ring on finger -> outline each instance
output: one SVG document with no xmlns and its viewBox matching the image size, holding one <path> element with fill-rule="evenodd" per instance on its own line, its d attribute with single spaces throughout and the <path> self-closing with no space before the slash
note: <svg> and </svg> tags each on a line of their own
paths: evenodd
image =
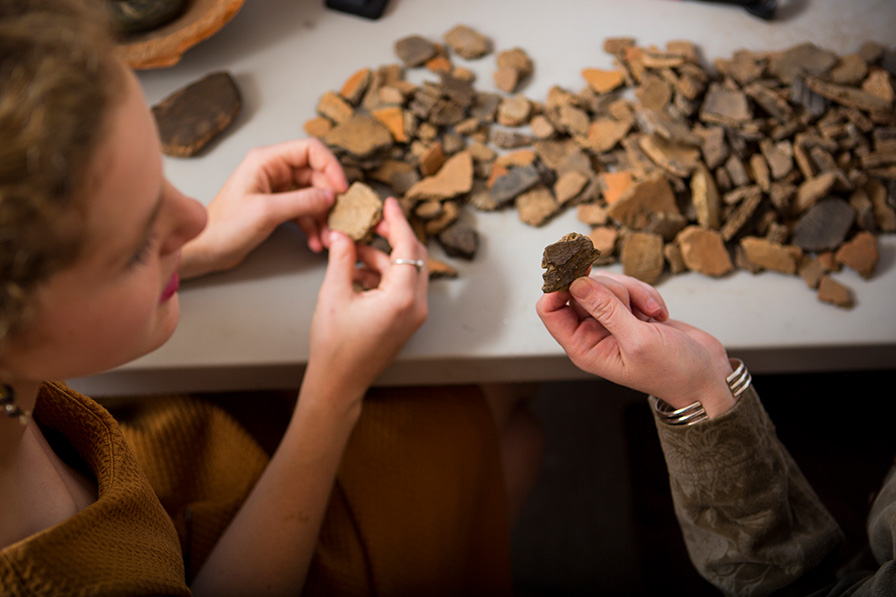
<svg viewBox="0 0 896 597">
<path fill-rule="evenodd" d="M 397 258 L 390 261 L 394 265 L 411 265 L 415 266 L 418 272 L 422 271 L 425 263 L 422 259 L 417 259 Z"/>
</svg>

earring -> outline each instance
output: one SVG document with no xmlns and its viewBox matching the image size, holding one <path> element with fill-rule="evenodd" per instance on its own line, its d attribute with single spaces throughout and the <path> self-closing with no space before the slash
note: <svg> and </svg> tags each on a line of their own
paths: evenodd
<svg viewBox="0 0 896 597">
<path fill-rule="evenodd" d="M 31 415 L 30 411 L 24 411 L 16 404 L 15 397 L 15 393 L 12 387 L 7 384 L 0 384 L 0 406 L 7 417 L 13 418 L 17 418 L 22 425 L 27 425 L 30 419 Z"/>
</svg>

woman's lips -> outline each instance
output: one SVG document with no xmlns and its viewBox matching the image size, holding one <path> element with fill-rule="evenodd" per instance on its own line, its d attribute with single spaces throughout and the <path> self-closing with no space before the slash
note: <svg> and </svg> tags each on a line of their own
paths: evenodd
<svg viewBox="0 0 896 597">
<path fill-rule="evenodd" d="M 175 271 L 168 282 L 163 291 L 160 298 L 160 303 L 164 303 L 168 300 L 175 294 L 179 287 L 179 277 L 177 271 Z"/>
</svg>

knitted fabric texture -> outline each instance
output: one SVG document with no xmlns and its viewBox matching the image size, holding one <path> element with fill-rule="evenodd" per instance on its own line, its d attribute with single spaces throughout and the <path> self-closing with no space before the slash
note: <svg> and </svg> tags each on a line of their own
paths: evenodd
<svg viewBox="0 0 896 597">
<path fill-rule="evenodd" d="M 49 383 L 42 387 L 34 412 L 34 420 L 45 432 L 58 431 L 77 453 L 94 475 L 98 488 L 98 500 L 66 521 L 4 548 L 0 553 L 0 595 L 70 596 L 129 595 L 189 595 L 177 535 L 174 528 L 110 414 L 98 404 L 61 384 Z"/>
</svg>

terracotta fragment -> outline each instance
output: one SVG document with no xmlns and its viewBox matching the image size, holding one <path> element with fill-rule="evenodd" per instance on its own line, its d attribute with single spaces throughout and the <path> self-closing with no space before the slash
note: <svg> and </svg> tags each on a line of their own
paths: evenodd
<svg viewBox="0 0 896 597">
<path fill-rule="evenodd" d="M 754 215 L 762 200 L 762 195 L 757 188 L 756 192 L 748 193 L 729 215 L 719 231 L 726 242 L 735 238 L 743 229 Z"/>
<path fill-rule="evenodd" d="M 528 123 L 532 112 L 532 103 L 524 96 L 519 94 L 504 99 L 499 105 L 497 115 L 497 122 L 505 126 L 517 127 Z"/>
<path fill-rule="evenodd" d="M 705 122 L 735 127 L 751 119 L 752 115 L 746 95 L 740 91 L 726 88 L 718 84 L 711 84 L 708 90 L 700 111 L 700 118 Z"/>
<path fill-rule="evenodd" d="M 659 167 L 673 175 L 684 178 L 689 176 L 696 167 L 700 158 L 700 151 L 693 147 L 670 142 L 658 135 L 643 135 L 640 140 L 640 147 Z"/>
<path fill-rule="evenodd" d="M 837 57 L 834 53 L 819 47 L 811 43 L 802 43 L 787 49 L 772 58 L 768 67 L 770 72 L 785 82 L 790 82 L 794 77 L 805 74 L 816 75 L 823 75 L 837 64 Z"/>
<path fill-rule="evenodd" d="M 620 259 L 623 266 L 623 273 L 636 278 L 650 284 L 655 284 L 663 272 L 664 267 L 663 242 L 662 237 L 656 234 L 641 232 L 631 232 L 623 239 Z"/>
<path fill-rule="evenodd" d="M 361 182 L 354 182 L 345 193 L 336 196 L 334 204 L 328 216 L 327 224 L 330 229 L 343 232 L 355 241 L 364 241 L 369 239 L 373 229 L 382 218 L 383 201 L 373 189 Z"/>
<path fill-rule="evenodd" d="M 666 243 L 663 248 L 663 255 L 669 268 L 670 273 L 673 275 L 677 275 L 687 270 L 682 257 L 680 247 L 674 243 Z"/>
<path fill-rule="evenodd" d="M 577 217 L 579 221 L 592 226 L 602 226 L 608 222 L 608 215 L 605 207 L 594 203 L 580 203 L 577 207 Z"/>
<path fill-rule="evenodd" d="M 152 107 L 152 113 L 158 126 L 163 154 L 176 157 L 192 157 L 198 153 L 232 124 L 241 110 L 242 105 L 239 90 L 233 77 L 226 71 L 212 73 L 174 92 Z"/>
<path fill-rule="evenodd" d="M 679 212 L 672 189 L 668 181 L 660 173 L 635 183 L 615 202 L 608 207 L 608 212 L 611 217 L 617 220 L 622 224 L 634 229 L 641 229 L 647 224 L 649 215 L 656 212 L 665 212 L 678 214 Z"/>
<path fill-rule="evenodd" d="M 324 138 L 324 142 L 329 145 L 338 148 L 358 157 L 365 157 L 390 146 L 393 142 L 392 134 L 384 125 L 370 115 L 356 113 L 347 121 L 336 125 Z"/>
<path fill-rule="evenodd" d="M 523 80 L 527 79 L 531 75 L 534 70 L 534 65 L 531 59 L 523 49 L 519 48 L 513 48 L 513 49 L 500 52 L 497 56 L 497 69 L 494 74 L 495 84 L 502 90 L 508 93 L 515 92 Z"/>
<path fill-rule="evenodd" d="M 798 268 L 798 273 L 810 288 L 817 289 L 820 283 L 822 277 L 827 273 L 821 261 L 817 258 L 809 255 L 804 255 Z"/>
<path fill-rule="evenodd" d="M 817 78 L 806 78 L 806 84 L 812 91 L 826 98 L 843 105 L 855 107 L 866 112 L 881 111 L 892 109 L 892 99 L 886 99 L 872 93 L 852 87 L 827 82 Z"/>
<path fill-rule="evenodd" d="M 470 60 L 480 58 L 490 53 L 492 49 L 492 44 L 490 39 L 472 28 L 466 25 L 461 24 L 454 27 L 444 34 L 444 42 L 456 53 L 463 58 Z"/>
<path fill-rule="evenodd" d="M 525 223 L 532 226 L 541 226 L 551 218 L 558 213 L 560 207 L 556 200 L 548 189 L 540 185 L 519 195 L 515 198 L 515 204 L 520 220 Z"/>
<path fill-rule="evenodd" d="M 303 130 L 310 136 L 319 138 L 325 136 L 333 128 L 333 123 L 328 119 L 321 116 L 317 116 L 304 122 Z"/>
<path fill-rule="evenodd" d="M 862 82 L 861 87 L 862 91 L 879 98 L 884 101 L 886 105 L 892 105 L 894 98 L 894 91 L 890 76 L 887 72 L 882 69 L 874 69 L 869 74 L 866 79 Z"/>
<path fill-rule="evenodd" d="M 409 67 L 420 66 L 430 59 L 437 55 L 438 51 L 436 45 L 426 38 L 419 35 L 411 35 L 400 39 L 395 42 L 394 47 L 395 53 L 404 64 Z"/>
<path fill-rule="evenodd" d="M 627 122 L 608 117 L 601 117 L 592 121 L 587 134 L 588 147 L 598 153 L 606 152 L 612 149 L 624 138 L 631 128 L 631 124 Z"/>
<path fill-rule="evenodd" d="M 559 204 L 563 205 L 579 195 L 588 182 L 588 177 L 577 171 L 572 170 L 564 173 L 557 180 L 554 186 L 554 194 Z"/>
<path fill-rule="evenodd" d="M 418 168 L 422 177 L 428 177 L 437 173 L 444 163 L 446 159 L 442 143 L 435 141 L 425 148 L 418 158 Z"/>
<path fill-rule="evenodd" d="M 368 68 L 361 68 L 351 75 L 343 84 L 339 93 L 344 99 L 354 106 L 358 105 L 366 92 L 370 83 L 372 76 L 372 71 Z"/>
<path fill-rule="evenodd" d="M 799 247 L 791 245 L 782 245 L 761 237 L 745 237 L 740 240 L 740 246 L 744 251 L 746 258 L 752 263 L 761 268 L 788 274 L 796 274 L 802 259 L 802 252 Z"/>
<path fill-rule="evenodd" d="M 849 288 L 834 279 L 829 275 L 823 275 L 819 283 L 817 296 L 821 301 L 833 304 L 836 306 L 849 309 L 854 306 L 854 299 Z"/>
<path fill-rule="evenodd" d="M 660 111 L 665 110 L 672 98 L 672 89 L 670 84 L 661 78 L 653 75 L 643 77 L 640 85 L 635 90 L 635 95 L 641 107 L 648 110 L 653 110 Z"/>
<path fill-rule="evenodd" d="M 729 156 L 729 149 L 725 137 L 724 128 L 717 126 L 712 126 L 707 128 L 701 127 L 695 127 L 694 131 L 702 140 L 701 150 L 703 155 L 703 159 L 709 169 L 713 169 L 725 162 Z"/>
<path fill-rule="evenodd" d="M 684 265 L 689 269 L 710 276 L 719 277 L 729 273 L 733 270 L 733 266 L 730 255 L 721 236 L 718 232 L 697 226 L 689 226 L 680 232 L 675 239 Z"/>
<path fill-rule="evenodd" d="M 877 238 L 874 234 L 866 231 L 858 232 L 850 241 L 843 243 L 835 253 L 835 258 L 837 262 L 848 266 L 858 272 L 862 277 L 867 279 L 872 277 L 880 257 Z"/>
<path fill-rule="evenodd" d="M 544 249 L 541 267 L 546 270 L 543 274 L 543 283 L 542 290 L 545 294 L 568 289 L 570 285 L 575 279 L 588 275 L 594 262 L 600 255 L 600 251 L 595 249 L 589 237 L 575 232 L 564 235 L 558 242 L 549 245 Z"/>
<path fill-rule="evenodd" d="M 691 178 L 690 185 L 692 202 L 695 210 L 697 223 L 707 229 L 718 229 L 721 224 L 721 199 L 714 179 L 705 164 L 698 163 Z"/>
<path fill-rule="evenodd" d="M 473 176 L 472 159 L 468 152 L 461 152 L 448 159 L 436 174 L 422 179 L 406 192 L 405 196 L 412 199 L 422 199 L 426 198 L 439 199 L 447 199 L 467 193 L 472 189 Z"/>
<path fill-rule="evenodd" d="M 445 262 L 431 257 L 429 257 L 427 263 L 427 267 L 429 274 L 429 279 L 457 278 L 459 274 L 457 269 Z"/>
<path fill-rule="evenodd" d="M 320 99 L 316 107 L 318 114 L 325 117 L 335 123 L 346 122 L 354 113 L 354 109 L 342 96 L 334 92 L 326 92 Z"/>
<path fill-rule="evenodd" d="M 841 57 L 836 66 L 831 70 L 830 75 L 832 82 L 844 85 L 854 85 L 858 84 L 864 79 L 868 72 L 868 63 L 858 52 Z"/>
<path fill-rule="evenodd" d="M 619 236 L 619 232 L 615 227 L 599 225 L 593 228 L 588 235 L 597 251 L 599 251 L 600 256 L 597 262 L 602 263 L 609 263 L 615 260 L 616 246 Z"/>
<path fill-rule="evenodd" d="M 389 131 L 394 141 L 398 143 L 405 143 L 410 140 L 405 130 L 404 112 L 400 107 L 394 106 L 372 110 L 371 115 L 382 123 Z"/>
<path fill-rule="evenodd" d="M 609 70 L 592 68 L 583 69 L 581 73 L 588 84 L 596 93 L 601 94 L 607 93 L 623 85 L 625 81 L 623 74 L 618 69 Z"/>
<path fill-rule="evenodd" d="M 633 184 L 633 178 L 630 172 L 629 171 L 604 172 L 599 175 L 599 181 L 602 191 L 604 200 L 607 204 L 611 204 L 617 201 L 627 190 Z"/>
</svg>

